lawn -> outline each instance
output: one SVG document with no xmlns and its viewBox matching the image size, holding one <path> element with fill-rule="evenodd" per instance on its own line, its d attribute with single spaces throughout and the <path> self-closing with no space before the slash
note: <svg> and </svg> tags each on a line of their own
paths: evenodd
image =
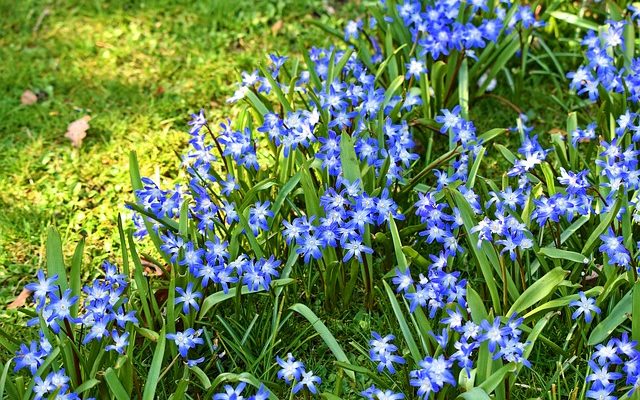
<svg viewBox="0 0 640 400">
<path fill-rule="evenodd" d="M 0 117 L 0 220 L 0 305 L 9 303 L 44 262 L 44 243 L 47 227 L 52 224 L 61 231 L 68 258 L 80 237 L 87 237 L 86 273 L 106 259 L 117 258 L 118 241 L 115 223 L 118 213 L 129 216 L 123 203 L 131 198 L 127 156 L 132 149 L 137 151 L 144 174 L 158 177 L 168 186 L 179 175 L 177 154 L 183 153 L 188 137 L 185 133 L 189 114 L 203 107 L 213 122 L 234 113 L 224 100 L 232 95 L 241 70 L 253 70 L 258 63 L 266 63 L 268 53 L 296 54 L 300 45 L 323 44 L 327 36 L 307 22 L 311 19 L 330 20 L 338 25 L 345 14 L 335 14 L 338 4 L 313 0 L 239 1 L 212 0 L 195 2 L 77 2 L 4 1 L 0 2 Z M 80 148 L 74 148 L 65 136 L 68 124 L 86 115 L 91 116 L 90 128 Z M 21 96 L 26 89 L 38 94 L 38 103 L 31 105 L 21 105 Z"/>
<path fill-rule="evenodd" d="M 0 1 L 0 263 L 0 398 L 48 398 L 163 399 L 266 400 L 311 398 L 388 400 L 411 399 L 634 399 L 629 390 L 640 385 L 640 250 L 632 235 L 640 230 L 640 112 L 640 59 L 636 59 L 640 10 L 616 2 L 508 1 L 335 0 L 85 1 Z"/>
</svg>

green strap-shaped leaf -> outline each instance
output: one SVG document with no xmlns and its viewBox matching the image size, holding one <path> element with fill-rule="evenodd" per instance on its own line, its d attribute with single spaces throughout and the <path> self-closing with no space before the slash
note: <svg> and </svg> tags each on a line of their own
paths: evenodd
<svg viewBox="0 0 640 400">
<path fill-rule="evenodd" d="M 588 345 L 592 346 L 602 342 L 623 322 L 627 319 L 632 310 L 633 291 L 629 291 L 618 303 L 604 320 L 601 321 L 594 329 L 588 339 Z"/>
<path fill-rule="evenodd" d="M 527 313 L 523 316 L 525 320 L 543 311 L 551 310 L 566 306 L 571 302 L 580 298 L 578 294 L 571 295 L 549 301 L 535 308 Z M 597 296 L 601 294 L 603 290 L 603 286 L 598 286 L 585 291 L 585 295 L 588 297 L 592 297 Z"/>
<path fill-rule="evenodd" d="M 420 352 L 402 311 L 393 291 L 389 286 L 386 281 L 383 280 L 383 285 L 388 296 L 392 309 L 397 320 L 405 342 L 408 347 L 412 357 L 415 363 L 418 364 L 422 359 Z"/>
<path fill-rule="evenodd" d="M 455 399 L 474 400 L 491 400 L 491 397 L 482 389 L 478 387 L 475 387 L 469 391 L 462 393 Z"/>
<path fill-rule="evenodd" d="M 290 309 L 305 317 L 310 323 L 323 340 L 338 361 L 351 364 L 343 350 L 324 323 L 318 318 L 316 314 L 305 305 L 300 303 L 298 303 L 290 307 Z M 344 371 L 351 379 L 355 381 L 355 374 L 351 371 Z"/>
<path fill-rule="evenodd" d="M 535 281 L 531 286 L 527 288 L 513 304 L 505 316 L 509 317 L 514 313 L 520 314 L 525 310 L 534 305 L 554 292 L 556 288 L 564 279 L 568 272 L 559 267 L 557 267 L 550 271 L 541 278 Z"/>
<path fill-rule="evenodd" d="M 212 383 L 210 387 L 214 389 L 224 382 L 244 382 L 258 388 L 262 385 L 261 381 L 252 374 L 245 372 L 239 374 L 231 373 L 223 373 L 217 376 L 216 379 Z M 278 400 L 278 398 L 272 393 L 270 393 L 269 400 Z"/>
<path fill-rule="evenodd" d="M 120 381 L 116 373 L 112 368 L 108 368 L 105 372 L 105 379 L 109 388 L 110 392 L 114 395 L 117 400 L 127 400 L 131 398 Z"/>
<path fill-rule="evenodd" d="M 580 17 L 574 14 L 561 11 L 554 11 L 550 13 L 552 17 L 568 23 L 579 27 L 591 30 L 597 31 L 599 27 L 597 23 Z"/>
<path fill-rule="evenodd" d="M 485 280 L 490 295 L 493 308 L 497 312 L 501 312 L 501 305 L 496 282 L 493 273 L 494 268 L 491 266 L 487 257 L 488 251 L 491 251 L 488 246 L 483 245 L 480 249 L 477 245 L 478 234 L 470 232 L 476 224 L 475 218 L 469 204 L 461 193 L 456 190 L 450 191 L 453 203 L 458 207 L 464 224 L 464 228 L 466 232 L 470 250 L 476 260 L 476 264 Z M 499 265 L 494 267 L 500 269 Z M 508 282 L 503 282 L 504 286 Z"/>
<path fill-rule="evenodd" d="M 71 290 L 73 295 L 77 296 L 81 296 L 81 272 L 83 257 L 83 253 L 85 240 L 82 238 L 76 247 L 72 260 L 70 276 L 70 284 Z M 71 309 L 71 315 L 76 318 L 79 302 L 76 302 Z"/>
<path fill-rule="evenodd" d="M 82 393 L 100 384 L 100 380 L 94 378 L 87 380 L 84 382 L 73 391 L 77 394 L 78 394 Z M 2 396 L 0 396 L 1 400 Z"/>
<path fill-rule="evenodd" d="M 166 340 L 165 327 L 163 327 L 159 334 L 158 342 L 155 349 L 151 365 L 148 371 L 147 378 L 144 388 L 142 400 L 152 400 L 156 398 L 156 391 L 164 357 Z"/>
<path fill-rule="evenodd" d="M 198 379 L 200 382 L 204 390 L 208 390 L 211 386 L 212 385 L 210 380 L 206 374 L 203 370 L 196 366 L 194 366 L 190 368 L 191 370 Z"/>
<path fill-rule="evenodd" d="M 361 175 L 359 163 L 356 155 L 352 137 L 345 132 L 343 132 L 341 136 L 340 147 L 341 151 L 340 156 L 343 174 L 346 180 L 353 184 L 357 180 L 361 179 Z"/>
<path fill-rule="evenodd" d="M 0 377 L 0 399 L 3 399 L 4 397 L 5 386 L 7 381 L 8 372 L 11 366 L 13 359 L 9 359 L 4 366 L 2 371 L 2 375 Z"/>
<path fill-rule="evenodd" d="M 46 259 L 48 276 L 58 275 L 58 279 L 56 283 L 58 284 L 63 292 L 69 287 L 67 277 L 62 248 L 61 238 L 58 232 L 54 227 L 49 227 L 46 245 Z"/>
<path fill-rule="evenodd" d="M 613 207 L 601 221 L 594 231 L 593 230 L 591 234 L 585 243 L 583 248 L 581 252 L 583 254 L 591 254 L 592 250 L 595 248 L 600 235 L 608 228 L 620 209 L 621 203 L 619 199 L 618 199 Z"/>
<path fill-rule="evenodd" d="M 590 259 L 586 257 L 579 253 L 550 247 L 544 247 L 540 249 L 540 253 L 548 257 L 556 259 L 562 259 L 582 264 L 588 264 Z"/>
<path fill-rule="evenodd" d="M 489 376 L 488 378 L 481 383 L 478 387 L 487 393 L 493 392 L 504 380 L 506 375 L 512 373 L 516 371 L 517 367 L 515 363 L 508 363 Z"/>
<path fill-rule="evenodd" d="M 202 318 L 216 305 L 220 303 L 235 297 L 237 291 L 237 287 L 233 287 L 226 293 L 219 291 L 210 295 L 205 298 L 203 302 L 199 313 L 199 317 Z M 283 278 L 281 279 L 272 280 L 271 285 L 276 288 L 286 286 L 296 281 L 292 278 Z M 247 286 L 243 284 L 241 291 L 241 295 L 247 294 L 250 292 Z M 261 289 L 256 292 L 265 291 Z"/>
</svg>

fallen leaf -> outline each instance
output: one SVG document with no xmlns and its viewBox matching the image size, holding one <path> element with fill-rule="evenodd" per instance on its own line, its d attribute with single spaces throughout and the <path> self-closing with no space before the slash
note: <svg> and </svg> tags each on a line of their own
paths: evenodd
<svg viewBox="0 0 640 400">
<path fill-rule="evenodd" d="M 90 127 L 88 122 L 92 119 L 86 115 L 81 118 L 69 124 L 65 136 L 66 137 L 71 140 L 72 145 L 75 147 L 81 147 L 82 141 L 86 136 L 86 132 Z"/>
<path fill-rule="evenodd" d="M 9 309 L 16 309 L 22 307 L 26 304 L 26 300 L 28 299 L 32 292 L 28 289 L 24 288 L 20 293 L 7 307 Z"/>
<path fill-rule="evenodd" d="M 278 20 L 278 21 L 274 23 L 271 27 L 271 31 L 274 36 L 283 28 L 284 24 L 283 20 Z"/>
<path fill-rule="evenodd" d="M 96 47 L 101 48 L 111 49 L 114 47 L 110 44 L 102 41 L 96 41 Z"/>
<path fill-rule="evenodd" d="M 165 274 L 162 268 L 154 263 L 148 260 L 143 256 L 141 259 L 141 263 L 144 269 L 144 275 L 152 277 L 161 277 Z M 167 273 L 171 270 L 171 266 L 166 266 Z"/>
<path fill-rule="evenodd" d="M 38 97 L 33 91 L 29 90 L 26 90 L 22 93 L 21 98 L 21 104 L 26 105 L 30 105 L 34 104 L 38 101 Z"/>
</svg>

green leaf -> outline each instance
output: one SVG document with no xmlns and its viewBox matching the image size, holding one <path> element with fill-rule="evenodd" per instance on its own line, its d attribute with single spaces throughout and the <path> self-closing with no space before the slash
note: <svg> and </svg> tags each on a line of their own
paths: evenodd
<svg viewBox="0 0 640 400">
<path fill-rule="evenodd" d="M 70 275 L 70 286 L 73 296 L 81 296 L 81 272 L 83 257 L 83 253 L 85 240 L 82 238 L 76 247 L 72 260 Z M 71 308 L 71 315 L 76 318 L 79 305 L 77 301 Z"/>
<path fill-rule="evenodd" d="M 255 388 L 259 388 L 263 383 L 253 375 L 245 372 L 238 374 L 232 373 L 223 373 L 218 375 L 211 385 L 212 388 L 216 388 L 223 382 L 244 382 L 249 384 L 255 387 Z M 272 392 L 269 398 L 272 400 L 279 400 Z"/>
<path fill-rule="evenodd" d="M 635 40 L 636 36 L 634 26 L 634 22 L 627 16 L 626 23 L 623 29 L 624 45 L 625 67 L 629 69 L 633 58 L 635 53 Z"/>
<path fill-rule="evenodd" d="M 253 91 L 250 90 L 246 92 L 246 97 L 253 108 L 262 116 L 270 112 L 269 110 L 264 104 L 256 95 Z"/>
<path fill-rule="evenodd" d="M 4 399 L 4 393 L 7 380 L 8 373 L 12 363 L 13 359 L 9 359 L 4 366 L 2 371 L 2 375 L 0 377 L 0 399 Z"/>
<path fill-rule="evenodd" d="M 341 149 L 340 156 L 344 178 L 351 183 L 353 183 L 357 180 L 361 179 L 361 175 L 359 163 L 356 155 L 352 137 L 345 132 L 343 132 L 341 136 L 340 149 Z"/>
<path fill-rule="evenodd" d="M 542 171 L 544 176 L 547 189 L 549 195 L 552 196 L 556 193 L 555 186 L 555 177 L 553 172 L 549 164 L 545 162 L 544 161 L 541 165 L 540 163 L 540 168 Z"/>
<path fill-rule="evenodd" d="M 349 364 L 351 363 L 342 349 L 334 337 L 323 322 L 305 305 L 300 303 L 298 303 L 290 307 L 291 310 L 295 311 L 303 316 L 307 319 L 329 348 L 338 361 Z M 355 381 L 355 374 L 351 371 L 346 371 L 346 373 L 351 379 Z"/>
<path fill-rule="evenodd" d="M 478 387 L 475 387 L 469 391 L 462 393 L 455 399 L 474 400 L 491 400 L 491 397 L 482 389 Z"/>
<path fill-rule="evenodd" d="M 134 271 L 134 277 L 135 287 L 132 287 L 138 295 L 138 297 L 141 303 L 146 322 L 149 327 L 153 327 L 153 319 L 149 305 L 150 289 L 149 291 L 148 283 L 144 275 L 141 262 L 136 250 L 132 232 L 128 230 L 128 240 L 133 262 L 135 266 Z"/>
<path fill-rule="evenodd" d="M 585 243 L 583 248 L 581 252 L 583 254 L 591 254 L 596 245 L 600 235 L 608 228 L 620 209 L 621 203 L 619 199 L 616 202 L 614 207 L 606 214 L 597 227 L 593 230 L 591 234 Z"/>
<path fill-rule="evenodd" d="M 478 388 L 483 389 L 486 393 L 490 393 L 494 391 L 500 384 L 504 382 L 505 376 L 516 371 L 517 367 L 515 363 L 508 363 L 499 369 L 491 375 L 478 386 Z"/>
<path fill-rule="evenodd" d="M 632 310 L 633 291 L 629 291 L 617 304 L 605 319 L 600 322 L 593 330 L 588 340 L 588 345 L 592 346 L 602 342 L 623 322 L 627 319 Z"/>
<path fill-rule="evenodd" d="M 468 119 L 469 103 L 469 75 L 468 62 L 467 57 L 464 57 L 460 65 L 458 72 L 458 102 L 461 107 L 461 116 L 466 119 Z"/>
<path fill-rule="evenodd" d="M 302 173 L 299 171 L 293 175 L 279 190 L 276 198 L 273 203 L 271 210 L 273 212 L 274 216 L 278 216 L 281 207 L 284 201 L 298 184 L 300 181 Z M 276 218 L 273 218 L 271 224 L 271 229 L 273 230 Z"/>
<path fill-rule="evenodd" d="M 523 318 L 526 320 L 535 315 L 543 311 L 551 310 L 567 306 L 571 302 L 580 298 L 578 294 L 571 295 L 549 301 L 535 308 L 524 315 Z M 603 286 L 598 286 L 585 291 L 585 296 L 590 297 L 598 296 L 603 290 Z"/>
<path fill-rule="evenodd" d="M 163 327 L 159 334 L 159 339 L 155 349 L 152 361 L 147 374 L 147 379 L 144 388 L 142 400 L 153 400 L 156 396 L 155 392 L 158 385 L 158 381 L 164 357 L 166 340 L 165 328 Z"/>
<path fill-rule="evenodd" d="M 541 278 L 537 280 L 521 294 L 517 300 L 513 304 L 505 316 L 509 317 L 514 313 L 520 314 L 525 310 L 553 293 L 558 285 L 563 281 L 568 272 L 559 267 L 557 267 L 550 271 Z"/>
<path fill-rule="evenodd" d="M 206 297 L 201 306 L 199 314 L 199 318 L 204 318 L 211 309 L 216 305 L 227 300 L 234 298 L 236 295 L 237 287 L 233 287 L 229 289 L 228 293 L 224 293 L 223 291 L 219 291 Z M 296 281 L 292 278 L 283 278 L 274 280 L 271 283 L 272 287 L 283 287 Z M 241 294 L 244 295 L 251 292 L 246 285 L 243 285 L 241 289 Z M 254 293 L 265 291 L 261 289 L 250 293 Z"/>
<path fill-rule="evenodd" d="M 61 291 L 64 292 L 68 287 L 68 283 L 62 248 L 61 238 L 58 232 L 54 227 L 49 227 L 46 243 L 46 259 L 48 276 L 58 275 L 58 279 L 56 283 L 60 286 Z"/>
<path fill-rule="evenodd" d="M 401 86 L 404 81 L 404 76 L 400 76 L 396 77 L 386 90 L 384 99 L 382 107 L 386 107 L 387 103 L 388 104 L 392 97 L 395 93 Z"/>
<path fill-rule="evenodd" d="M 467 287 L 467 302 L 471 313 L 472 319 L 476 324 L 480 324 L 482 321 L 487 319 L 488 315 L 482 299 L 478 293 L 471 287 Z"/>
<path fill-rule="evenodd" d="M 632 339 L 640 342 L 640 280 L 636 281 L 633 287 L 633 296 L 632 319 Z"/>
<path fill-rule="evenodd" d="M 210 380 L 204 371 L 197 366 L 194 366 L 190 368 L 191 370 L 199 380 L 204 390 L 208 390 L 211 386 L 212 385 Z"/>
<path fill-rule="evenodd" d="M 117 400 L 127 400 L 131 398 L 120 381 L 116 373 L 112 368 L 108 368 L 105 372 L 105 379 L 110 390 L 111 394 L 113 394 Z"/>
<path fill-rule="evenodd" d="M 262 73 L 263 77 L 267 79 L 271 86 L 272 91 L 276 96 L 284 111 L 287 112 L 292 112 L 292 107 L 279 84 L 267 70 L 260 64 L 258 67 Z"/>
<path fill-rule="evenodd" d="M 484 147 L 480 146 L 477 155 L 469 172 L 469 175 L 466 186 L 469 189 L 473 188 L 475 184 L 476 177 L 484 155 L 485 150 Z"/>
<path fill-rule="evenodd" d="M 489 142 L 493 139 L 509 131 L 508 129 L 502 128 L 494 128 L 482 134 L 477 137 L 478 142 L 483 145 Z"/>
<path fill-rule="evenodd" d="M 101 382 L 97 379 L 93 378 L 84 382 L 73 391 L 78 394 L 79 394 L 91 389 L 92 388 L 98 385 Z M 1 400 L 2 396 L 0 396 Z"/>
<path fill-rule="evenodd" d="M 383 284 L 391 305 L 393 311 L 403 336 L 404 340 L 408 347 L 415 363 L 418 364 L 422 359 L 420 352 L 402 311 L 393 291 L 389 286 L 386 281 L 383 280 Z"/>
<path fill-rule="evenodd" d="M 579 253 L 555 248 L 551 247 L 544 247 L 540 248 L 539 252 L 544 255 L 551 258 L 567 260 L 581 264 L 588 264 L 589 260 L 588 258 Z"/>
<path fill-rule="evenodd" d="M 552 17 L 568 23 L 576 26 L 590 30 L 595 30 L 596 32 L 599 28 L 599 25 L 596 23 L 580 17 L 574 14 L 561 11 L 554 11 L 550 13 Z"/>
<path fill-rule="evenodd" d="M 472 229 L 477 225 L 475 218 L 469 204 L 459 191 L 455 190 L 448 191 L 452 195 L 452 200 L 459 210 L 464 223 L 464 227 L 471 251 L 476 261 L 475 265 L 479 268 L 489 291 L 493 307 L 496 312 L 500 312 L 501 308 L 500 300 L 496 283 L 493 273 L 494 268 L 499 269 L 499 266 L 491 266 L 487 257 L 491 250 L 484 242 L 479 249 L 477 245 L 478 237 L 478 233 L 472 233 Z M 503 282 L 504 286 L 508 282 Z"/>
<path fill-rule="evenodd" d="M 413 317 L 414 316 L 417 323 L 418 333 L 421 335 L 420 342 L 426 345 L 425 352 L 430 353 L 432 349 L 428 347 L 433 337 L 428 333 L 432 332 L 432 327 L 423 310 L 419 307 L 415 310 Z M 398 269 L 403 272 L 409 267 L 404 253 L 397 227 L 393 218 L 389 218 L 389 223 Z M 415 290 L 413 287 L 409 290 Z"/>
<path fill-rule="evenodd" d="M 135 331 L 139 334 L 153 342 L 157 342 L 158 341 L 160 336 L 159 333 L 149 329 L 143 327 L 135 326 Z"/>
<path fill-rule="evenodd" d="M 376 384 L 381 385 L 385 385 L 384 381 L 381 379 L 380 375 L 377 371 L 373 371 L 366 368 L 362 366 L 341 362 L 335 360 L 335 365 L 343 369 L 355 372 L 366 376 L 372 379 Z"/>
</svg>

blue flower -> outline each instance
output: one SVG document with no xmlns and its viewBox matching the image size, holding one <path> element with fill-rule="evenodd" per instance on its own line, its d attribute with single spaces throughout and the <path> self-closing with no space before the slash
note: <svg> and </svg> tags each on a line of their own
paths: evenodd
<svg viewBox="0 0 640 400">
<path fill-rule="evenodd" d="M 410 271 L 407 267 L 403 273 L 399 268 L 395 268 L 396 275 L 392 278 L 392 282 L 396 285 L 396 292 L 398 293 L 402 291 L 407 292 L 413 284 L 413 279 Z"/>
<path fill-rule="evenodd" d="M 185 290 L 179 287 L 176 287 L 176 291 L 180 296 L 175 297 L 175 304 L 177 305 L 183 303 L 182 310 L 184 314 L 188 314 L 191 308 L 196 309 L 194 310 L 199 311 L 198 299 L 202 298 L 202 293 L 193 291 L 193 283 L 189 282 Z"/>
<path fill-rule="evenodd" d="M 270 396 L 270 391 L 263 385 L 265 384 L 261 384 L 258 390 L 255 395 L 251 396 L 248 400 L 268 400 Z"/>
<path fill-rule="evenodd" d="M 47 278 L 42 270 L 38 270 L 37 274 L 38 282 L 30 283 L 25 286 L 26 289 L 32 292 L 38 309 L 44 306 L 45 302 L 49 295 L 57 293 L 58 287 L 55 283 L 58 279 L 58 275 L 57 274 Z"/>
<path fill-rule="evenodd" d="M 442 133 L 446 133 L 450 129 L 454 128 L 463 121 L 459 114 L 461 110 L 459 104 L 450 111 L 446 109 L 441 109 L 442 115 L 436 116 L 435 121 L 440 124 L 442 124 L 440 131 Z"/>
<path fill-rule="evenodd" d="M 125 332 L 121 335 L 114 329 L 111 334 L 114 344 L 105 346 L 105 350 L 110 351 L 115 351 L 120 354 L 124 354 L 125 349 L 128 345 L 128 341 L 129 333 Z"/>
<path fill-rule="evenodd" d="M 594 362 L 589 360 L 589 365 L 591 369 L 592 373 L 586 377 L 586 382 L 594 382 L 594 385 L 605 387 L 617 380 L 623 377 L 622 373 L 616 372 L 612 372 L 608 371 L 608 364 L 601 367 Z"/>
<path fill-rule="evenodd" d="M 276 355 L 277 364 L 281 367 L 277 374 L 278 379 L 283 379 L 285 383 L 289 384 L 293 381 L 300 381 L 302 372 L 304 372 L 304 365 L 301 361 L 296 361 L 292 354 L 288 353 L 285 361 Z"/>
<path fill-rule="evenodd" d="M 243 400 L 242 392 L 246 386 L 246 382 L 240 382 L 235 388 L 230 385 L 225 385 L 224 387 L 225 393 L 218 393 L 213 396 L 213 400 Z"/>
<path fill-rule="evenodd" d="M 202 109 L 196 114 L 191 114 L 192 119 L 188 123 L 188 125 L 192 127 L 189 133 L 193 135 L 193 134 L 197 134 L 197 133 L 201 128 L 207 124 L 207 121 L 204 114 L 204 110 Z"/>
<path fill-rule="evenodd" d="M 88 333 L 84 338 L 82 343 L 86 344 L 93 340 L 101 341 L 105 337 L 110 335 L 108 328 L 108 324 L 111 322 L 113 317 L 110 315 L 104 315 L 92 318 L 94 320 L 89 324 L 91 325 Z"/>
<path fill-rule="evenodd" d="M 36 341 L 32 341 L 28 348 L 25 344 L 21 344 L 20 347 L 16 353 L 15 362 L 14 372 L 24 368 L 28 368 L 32 375 L 35 374 L 38 369 L 43 362 L 47 354 L 40 349 Z"/>
<path fill-rule="evenodd" d="M 60 298 L 55 294 L 51 294 L 51 301 L 47 307 L 51 311 L 51 315 L 47 319 L 48 323 L 54 320 L 67 320 L 74 323 L 79 321 L 76 319 L 71 317 L 71 309 L 73 305 L 77 302 L 79 296 L 72 296 L 72 293 L 70 289 L 66 289 Z"/>
<path fill-rule="evenodd" d="M 265 231 L 269 229 L 267 222 L 267 218 L 272 218 L 274 214 L 269 208 L 270 204 L 269 200 L 263 203 L 257 202 L 253 206 L 249 208 L 249 225 L 253 232 L 253 234 L 257 236 L 261 230 Z"/>
<path fill-rule="evenodd" d="M 345 34 L 344 38 L 346 42 L 353 38 L 354 39 L 358 39 L 359 35 L 359 31 L 362 29 L 363 23 L 360 19 L 356 21 L 349 21 L 346 26 L 345 29 Z"/>
<path fill-rule="evenodd" d="M 322 254 L 321 249 L 322 243 L 315 235 L 307 233 L 300 237 L 298 241 L 298 246 L 299 246 L 296 250 L 297 253 L 303 255 L 304 260 L 305 264 L 310 262 L 311 258 L 316 259 L 316 260 L 322 258 Z"/>
<path fill-rule="evenodd" d="M 195 348 L 196 346 L 204 343 L 203 339 L 199 337 L 203 331 L 201 329 L 195 330 L 193 328 L 189 328 L 183 332 L 169 333 L 166 334 L 166 338 L 174 341 L 176 345 L 180 354 L 183 358 L 187 358 L 188 350 Z"/>
<path fill-rule="evenodd" d="M 427 73 L 427 69 L 422 61 L 412 57 L 406 65 L 407 72 L 405 77 L 408 79 L 411 77 L 413 77 L 418 80 L 421 79 L 421 75 Z"/>
<path fill-rule="evenodd" d="M 343 248 L 347 250 L 343 258 L 343 262 L 347 262 L 354 257 L 360 262 L 362 262 L 362 253 L 372 254 L 374 250 L 366 246 L 359 240 L 354 240 L 349 241 L 343 244 Z"/>
<path fill-rule="evenodd" d="M 600 235 L 600 238 L 603 243 L 598 249 L 609 257 L 608 264 L 611 265 L 619 265 L 629 268 L 630 256 L 629 252 L 623 244 L 623 236 L 616 236 L 612 228 L 609 226 L 607 233 Z"/>
<path fill-rule="evenodd" d="M 313 374 L 313 371 L 302 371 L 300 381 L 293 387 L 292 391 L 294 394 L 299 392 L 302 389 L 306 387 L 312 394 L 317 394 L 316 384 L 321 384 L 321 378 Z"/>
<path fill-rule="evenodd" d="M 584 314 L 585 322 L 590 323 L 593 317 L 591 312 L 595 312 L 595 314 L 600 314 L 601 311 L 600 308 L 595 305 L 596 301 L 594 298 L 587 298 L 583 291 L 579 291 L 579 300 L 575 300 L 569 303 L 569 306 L 577 308 L 572 315 L 572 319 L 577 319 L 580 315 Z"/>
<path fill-rule="evenodd" d="M 509 332 L 509 328 L 502 326 L 501 322 L 499 317 L 496 317 L 491 325 L 488 320 L 483 320 L 480 325 L 483 331 L 483 333 L 477 338 L 481 342 L 487 341 L 490 352 L 494 353 L 496 349 L 497 345 L 502 345 L 505 341 L 506 336 Z"/>
<path fill-rule="evenodd" d="M 591 399 L 598 400 L 616 400 L 619 398 L 611 394 L 615 389 L 615 385 L 611 384 L 605 386 L 595 386 L 589 390 L 586 391 L 586 396 Z"/>
</svg>

